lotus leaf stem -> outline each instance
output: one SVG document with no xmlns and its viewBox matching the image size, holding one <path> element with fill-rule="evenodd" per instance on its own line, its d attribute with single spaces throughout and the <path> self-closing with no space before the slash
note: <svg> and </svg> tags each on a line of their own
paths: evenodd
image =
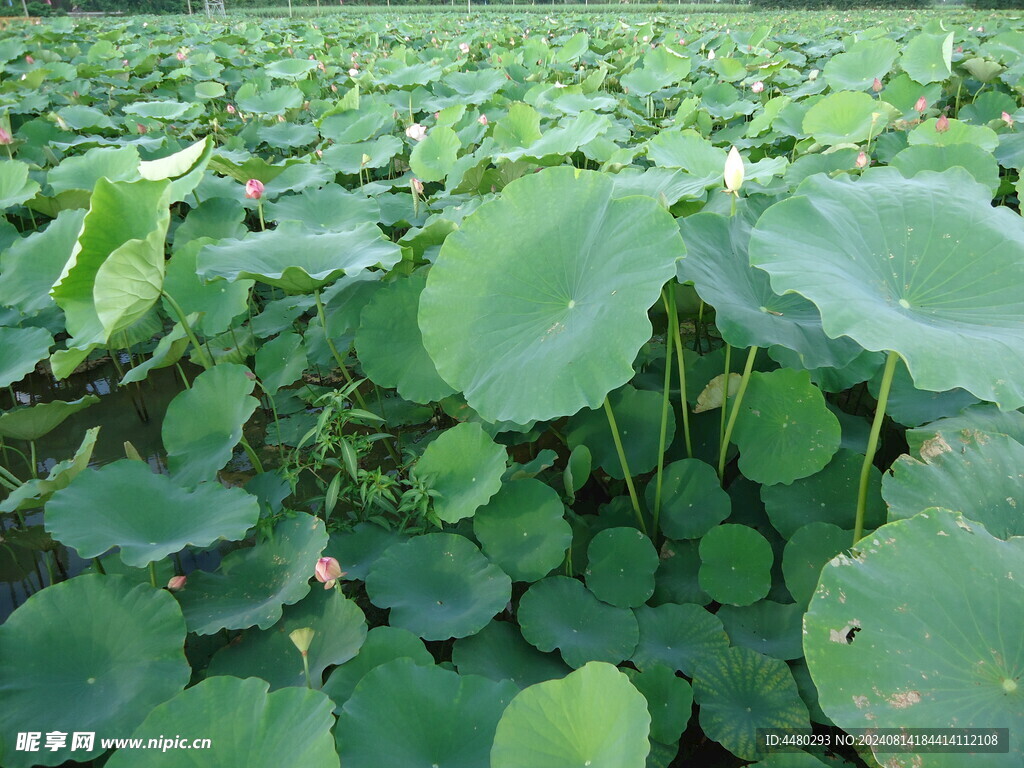
<svg viewBox="0 0 1024 768">
<path fill-rule="evenodd" d="M 106 575 L 106 572 L 99 557 L 95 557 L 97 558 L 93 558 L 93 562 L 98 572 L 102 575 Z"/>
<path fill-rule="evenodd" d="M 666 301 L 668 309 L 669 322 L 674 340 L 676 355 L 676 361 L 679 375 L 680 389 L 680 399 L 683 423 L 685 445 L 688 458 L 692 458 L 693 453 L 689 417 L 689 411 L 686 396 L 686 384 L 685 361 L 683 350 L 682 337 L 678 320 L 678 313 L 675 298 L 674 289 L 671 293 L 671 300 Z"/>
<path fill-rule="evenodd" d="M 897 352 L 889 351 L 887 357 L 885 367 L 883 371 L 874 419 L 870 430 L 866 452 L 860 475 L 853 542 L 854 546 L 862 537 L 863 533 L 871 468 L 877 449 L 882 425 L 884 420 L 887 402 L 897 362 L 901 358 Z"/>
<path fill-rule="evenodd" d="M 157 588 L 157 582 L 156 561 L 151 561 L 148 565 L 148 570 L 150 583 L 153 588 Z"/>
<path fill-rule="evenodd" d="M 723 440 L 720 449 L 718 468 L 719 477 L 723 479 L 728 448 L 741 405 L 749 382 L 758 347 L 752 345 L 749 350 L 741 380 L 733 406 L 729 416 Z M 729 389 L 726 385 L 726 394 Z"/>
<path fill-rule="evenodd" d="M 661 505 L 663 479 L 664 457 L 666 445 L 668 417 L 670 412 L 670 392 L 672 365 L 672 355 L 674 343 L 671 337 L 672 330 L 670 321 L 666 337 L 665 366 L 658 456 L 652 528 L 656 536 L 659 529 L 659 520 Z M 662 297 L 667 309 L 669 302 L 666 291 L 663 289 Z"/>
<path fill-rule="evenodd" d="M 610 429 L 630 496 L 634 512 L 640 529 L 644 534 L 648 533 L 640 507 L 639 501 L 633 479 L 630 471 L 613 411 L 609 398 L 605 397 L 604 406 Z"/>
<path fill-rule="evenodd" d="M 720 425 L 719 440 L 720 449 L 724 445 L 728 404 L 728 399 L 731 368 L 731 346 L 726 342 L 725 349 L 725 358 Z"/>
<path fill-rule="evenodd" d="M 264 469 L 260 460 L 254 450 L 243 435 L 240 439 L 240 443 L 245 451 L 257 473 L 263 473 Z"/>
<path fill-rule="evenodd" d="M 188 320 L 186 315 L 180 306 L 171 295 L 164 291 L 162 294 L 176 315 L 183 327 L 198 356 L 200 361 L 204 368 L 209 369 L 213 367 L 215 362 L 208 352 L 199 342 Z"/>
</svg>

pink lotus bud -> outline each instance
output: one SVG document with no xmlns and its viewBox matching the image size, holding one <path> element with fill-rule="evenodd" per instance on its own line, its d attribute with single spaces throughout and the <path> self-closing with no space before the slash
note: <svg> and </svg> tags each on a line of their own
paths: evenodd
<svg viewBox="0 0 1024 768">
<path fill-rule="evenodd" d="M 486 49 L 488 50 L 491 50 L 492 48 L 492 44 L 488 42 L 486 45 Z"/>
<path fill-rule="evenodd" d="M 417 178 L 411 178 L 411 188 L 416 195 L 422 195 L 424 190 L 424 186 L 421 180 Z"/>
<path fill-rule="evenodd" d="M 315 153 L 318 158 L 318 159 L 322 159 L 323 154 L 323 150 L 318 148 L 315 152 Z"/>
<path fill-rule="evenodd" d="M 956 52 L 959 53 L 963 53 L 963 48 L 962 46 L 958 46 L 956 49 Z"/>
<path fill-rule="evenodd" d="M 646 42 L 645 43 L 649 41 L 649 36 L 644 35 L 642 39 L 642 42 Z"/>
<path fill-rule="evenodd" d="M 308 60 L 315 60 L 315 55 L 311 54 L 308 56 Z"/>
<path fill-rule="evenodd" d="M 129 60 L 127 59 L 123 59 L 122 62 L 122 66 L 127 67 L 129 64 Z"/>
<path fill-rule="evenodd" d="M 235 114 L 236 112 L 236 108 L 233 104 L 228 104 L 226 107 L 226 111 L 230 114 Z"/>
<path fill-rule="evenodd" d="M 262 196 L 265 188 L 263 183 L 256 179 L 250 179 L 246 182 L 245 189 L 245 198 L 259 200 Z"/>
<path fill-rule="evenodd" d="M 928 105 L 926 97 L 922 94 L 917 101 L 914 108 L 916 112 L 922 113 L 926 110 Z"/>
<path fill-rule="evenodd" d="M 1010 114 L 1004 111 L 1001 113 L 1001 118 L 1006 125 L 1012 127 L 1014 120 Z"/>
<path fill-rule="evenodd" d="M 488 124 L 488 119 L 486 115 L 482 114 L 478 119 L 478 123 L 483 126 L 487 126 Z"/>
<path fill-rule="evenodd" d="M 326 71 L 326 66 L 323 61 L 319 61 L 317 67 L 320 71 L 325 73 Z"/>
<path fill-rule="evenodd" d="M 883 89 L 883 85 L 879 78 L 874 78 L 872 85 L 872 90 L 877 93 Z"/>
<path fill-rule="evenodd" d="M 74 99 L 76 99 L 80 98 L 80 94 L 77 90 L 73 90 L 72 95 Z"/>
<path fill-rule="evenodd" d="M 176 592 L 181 590 L 185 587 L 187 579 L 185 575 L 179 575 L 171 578 L 167 584 L 167 588 L 169 591 Z"/>
<path fill-rule="evenodd" d="M 436 37 L 432 37 L 431 40 L 431 44 L 433 45 L 437 45 L 438 43 Z"/>
<path fill-rule="evenodd" d="M 338 89 L 336 84 L 332 84 L 330 87 L 331 91 L 335 93 L 337 93 Z"/>
<path fill-rule="evenodd" d="M 426 136 L 426 128 L 422 125 L 418 123 L 414 123 L 406 129 L 405 133 L 407 137 L 415 141 L 422 141 Z"/>
<path fill-rule="evenodd" d="M 140 135 L 145 134 L 148 130 L 146 126 L 140 123 L 137 123 L 136 126 L 137 130 Z"/>
<path fill-rule="evenodd" d="M 9 145 L 13 143 L 13 138 L 11 133 L 6 129 L 0 126 L 0 145 Z"/>
<path fill-rule="evenodd" d="M 943 114 L 938 119 L 936 122 L 935 127 L 936 132 L 945 132 L 949 130 L 949 118 Z"/>
<path fill-rule="evenodd" d="M 358 76 L 359 75 L 359 71 L 357 68 L 353 67 L 348 70 L 348 72 L 349 76 L 353 78 Z"/>
<path fill-rule="evenodd" d="M 287 50 L 289 56 L 293 55 L 293 49 L 292 47 L 288 47 Z"/>
<path fill-rule="evenodd" d="M 28 64 L 34 64 L 35 62 L 35 58 L 30 55 L 26 55 L 25 58 L 25 62 Z"/>
<path fill-rule="evenodd" d="M 751 91 L 756 94 L 762 93 L 765 87 L 763 81 L 755 81 L 751 86 Z"/>
<path fill-rule="evenodd" d="M 336 580 L 344 575 L 339 563 L 335 558 L 329 557 L 323 557 L 318 560 L 315 570 L 315 576 L 318 581 L 324 583 L 324 588 L 327 589 L 334 587 Z"/>
<path fill-rule="evenodd" d="M 470 50 L 470 45 L 464 42 L 459 44 L 459 50 L 464 54 L 468 54 Z"/>
<path fill-rule="evenodd" d="M 984 27 L 982 26 L 978 26 L 977 28 L 977 32 L 979 33 L 983 33 L 984 31 Z"/>
<path fill-rule="evenodd" d="M 251 370 L 245 369 L 243 372 L 246 377 L 250 380 L 255 381 L 257 378 L 255 374 Z"/>
<path fill-rule="evenodd" d="M 857 168 L 862 169 L 866 167 L 869 163 L 869 159 L 865 152 L 861 151 L 858 155 L 856 159 L 855 164 Z"/>
</svg>

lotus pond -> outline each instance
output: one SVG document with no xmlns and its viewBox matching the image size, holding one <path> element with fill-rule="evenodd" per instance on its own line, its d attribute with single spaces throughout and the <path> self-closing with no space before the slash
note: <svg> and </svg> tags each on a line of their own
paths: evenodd
<svg viewBox="0 0 1024 768">
<path fill-rule="evenodd" d="M 1024 162 L 1024 21 L 965 13 L 885 17 L 630 14 L 341 15 L 295 21 L 143 18 L 12 26 L 0 44 L 0 590 L 0 763 L 7 768 L 54 765 L 354 768 L 630 768 L 676 766 L 1018 768 L 1024 764 L 1024 232 L 1019 210 Z M 1002 751 L 876 751 L 836 740 L 864 728 L 1002 728 Z M 801 753 L 766 749 L 763 728 L 819 737 Z"/>
</svg>

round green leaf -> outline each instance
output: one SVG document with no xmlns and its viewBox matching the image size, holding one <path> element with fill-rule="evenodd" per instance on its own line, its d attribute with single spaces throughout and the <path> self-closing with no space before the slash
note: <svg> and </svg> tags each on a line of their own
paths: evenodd
<svg viewBox="0 0 1024 768">
<path fill-rule="evenodd" d="M 225 332 L 231 325 L 231 320 L 246 311 L 250 290 L 255 282 L 251 280 L 238 280 L 230 282 L 220 279 L 205 283 L 196 275 L 196 261 L 200 249 L 214 241 L 206 237 L 199 237 L 176 249 L 167 265 L 164 287 L 165 292 L 174 299 L 186 314 L 203 313 L 195 329 L 209 336 Z M 194 220 L 190 217 L 176 232 L 176 246 L 182 229 Z M 171 307 L 165 298 L 164 305 L 169 315 L 175 316 Z M 226 215 L 220 210 L 219 222 L 223 225 Z M 208 205 L 219 198 L 214 198 L 203 205 Z"/>
<path fill-rule="evenodd" d="M 693 699 L 693 694 L 690 684 L 665 665 L 656 664 L 643 672 L 628 669 L 624 670 L 633 684 L 644 695 L 651 718 L 651 739 L 666 744 L 676 744 L 685 729 L 691 715 Z"/>
<path fill-rule="evenodd" d="M 728 524 L 715 527 L 701 539 L 700 549 L 701 565 L 699 576 L 700 584 L 712 598 L 721 603 L 736 605 L 749 605 L 766 596 L 771 586 L 771 568 L 774 557 L 771 545 L 762 535 L 752 528 L 744 525 Z"/>
<path fill-rule="evenodd" d="M 374 564 L 366 578 L 366 591 L 375 605 L 391 609 L 390 625 L 406 628 L 429 640 L 441 640 L 473 634 L 483 628 L 495 614 L 503 610 L 511 597 L 511 579 L 496 566 L 488 561 L 474 544 L 464 537 L 447 533 L 435 533 L 416 537 L 388 548 Z"/>
<path fill-rule="evenodd" d="M 896 350 L 905 360 L 917 388 L 939 392 L 961 387 L 982 399 L 1012 410 L 1024 405 L 1024 306 L 1018 289 L 1024 268 L 1024 222 L 1009 210 L 992 208 L 989 192 L 958 167 L 941 174 L 922 172 L 908 180 L 892 169 L 875 169 L 856 182 L 814 176 L 801 185 L 796 196 L 770 207 L 759 220 L 750 243 L 751 262 L 769 272 L 776 292 L 795 291 L 812 300 L 821 310 L 824 329 L 829 336 L 849 335 L 869 351 Z"/>
<path fill-rule="evenodd" d="M 719 618 L 702 607 L 694 604 L 677 604 L 667 603 L 656 607 L 642 606 L 635 611 L 639 627 L 639 642 L 631 660 L 642 672 L 656 665 L 663 665 L 692 677 L 697 666 L 705 660 L 713 657 L 729 646 L 729 639 Z"/>
<path fill-rule="evenodd" d="M 746 760 L 754 760 L 763 755 L 757 729 L 777 728 L 806 733 L 810 732 L 808 709 L 801 699 L 793 676 L 785 662 L 742 647 L 731 647 L 704 661 L 696 671 L 693 681 L 694 698 L 699 705 L 700 724 L 706 735 L 723 746 L 735 755 Z"/>
<path fill-rule="evenodd" d="M 950 75 L 953 46 L 954 32 L 940 34 L 921 32 L 911 39 L 903 48 L 900 64 L 906 73 L 916 82 L 924 85 L 944 80 Z"/>
<path fill-rule="evenodd" d="M 0 211 L 19 205 L 33 198 L 40 190 L 40 184 L 29 177 L 29 165 L 20 161 L 10 160 L 0 161 Z"/>
<path fill-rule="evenodd" d="M 470 516 L 500 490 L 507 457 L 505 449 L 494 442 L 477 423 L 465 422 L 448 429 L 428 445 L 414 469 L 417 478 L 426 481 L 439 495 L 434 501 L 434 511 L 443 522 L 453 523 Z"/>
<path fill-rule="evenodd" d="M 828 464 L 838 449 L 841 441 L 841 429 L 838 419 L 827 407 L 822 392 L 811 384 L 809 372 L 789 369 L 782 369 L 769 373 L 752 372 L 745 397 L 741 404 L 732 438 L 740 451 L 739 467 L 747 478 L 766 485 L 787 484 L 818 472 Z"/>
<path fill-rule="evenodd" d="M 542 578 L 561 564 L 572 541 L 571 527 L 564 517 L 564 508 L 561 500 L 553 489 L 536 479 L 526 478 L 505 483 L 494 497 L 484 506 L 477 511 L 473 519 L 473 530 L 486 555 L 516 581 L 532 582 Z"/>
<path fill-rule="evenodd" d="M 468 402 L 485 420 L 521 423 L 573 414 L 584 407 L 598 408 L 608 393 L 632 378 L 635 355 L 653 332 L 646 312 L 658 299 L 662 285 L 674 274 L 676 260 L 686 252 L 672 216 L 652 199 L 637 196 L 612 200 L 613 184 L 604 174 L 554 167 L 519 179 L 504 188 L 501 199 L 486 203 L 465 219 L 461 228 L 446 239 L 421 297 L 420 320 L 424 343 L 442 378 L 464 393 Z"/>
<path fill-rule="evenodd" d="M 895 41 L 886 38 L 871 40 L 861 40 L 848 47 L 846 52 L 835 55 L 828 60 L 824 68 L 823 74 L 833 91 L 859 91 L 870 87 L 876 78 L 881 79 L 889 73 L 898 54 L 898 47 Z"/>
<path fill-rule="evenodd" d="M 371 566 L 387 548 L 394 544 L 405 540 L 408 536 L 397 531 L 384 528 L 374 523 L 361 522 L 349 530 L 332 534 L 325 555 L 334 557 L 338 560 L 346 580 L 365 580 Z"/>
<path fill-rule="evenodd" d="M 813 522 L 798 529 L 791 536 L 784 549 L 782 568 L 787 588 L 795 600 L 801 605 L 807 605 L 813 594 L 824 566 L 837 555 L 850 547 L 852 540 L 852 531 L 844 530 L 835 525 L 823 522 Z"/>
<path fill-rule="evenodd" d="M 306 78 L 308 74 L 318 67 L 318 62 L 313 59 L 285 59 L 266 64 L 264 68 L 267 74 L 274 77 L 290 80 L 300 80 Z"/>
<path fill-rule="evenodd" d="M 335 713 L 340 714 L 342 708 L 351 696 L 357 685 L 369 671 L 389 661 L 400 658 L 408 658 L 420 666 L 433 666 L 435 661 L 419 637 L 407 630 L 383 625 L 370 630 L 367 634 L 364 642 L 355 657 L 335 668 L 329 676 L 322 689 L 335 702 Z"/>
<path fill-rule="evenodd" d="M 674 541 L 667 540 L 663 543 L 660 553 L 661 562 L 656 573 L 656 589 L 651 601 L 652 606 L 668 603 L 691 603 L 702 606 L 709 604 L 713 600 L 699 585 L 700 560 L 699 555 L 699 540 L 690 540 Z"/>
<path fill-rule="evenodd" d="M 13 768 L 60 764 L 69 759 L 86 760 L 103 753 L 98 737 L 92 750 L 14 751 L 14 733 L 40 731 L 130 733 L 152 708 L 181 691 L 189 681 L 190 669 L 184 655 L 185 626 L 181 614 L 170 593 L 144 585 L 132 586 L 127 579 L 117 576 L 82 575 L 35 593 L 0 626 L 0 691 L 5 705 L 0 708 L 0 723 L 8 748 L 4 756 L 4 765 Z"/>
<path fill-rule="evenodd" d="M 37 362 L 47 357 L 53 338 L 44 328 L 24 328 L 0 327 L 0 387 L 5 388 L 21 379 L 27 374 L 33 371 Z"/>
<path fill-rule="evenodd" d="M 862 548 L 852 557 L 840 555 L 826 567 L 805 619 L 804 648 L 823 711 L 841 728 L 894 727 L 1009 728 L 1009 754 L 1018 755 L 1024 751 L 1024 685 L 1024 634 L 1021 624 L 1024 613 L 1024 538 L 996 539 L 981 526 L 946 510 L 933 509 L 884 526 L 861 542 Z M 899 757 L 938 768 L 959 768 L 965 764 L 964 754 L 930 753 L 923 757 L 907 753 Z M 995 758 L 991 765 L 1005 765 L 1006 754 Z M 986 764 L 981 757 L 972 756 L 971 764 Z"/>
<path fill-rule="evenodd" d="M 202 635 L 211 634 L 222 629 L 244 629 L 255 625 L 266 630 L 281 618 L 283 606 L 298 602 L 309 592 L 309 580 L 314 573 L 316 564 L 328 540 L 323 521 L 303 513 L 296 513 L 277 524 L 270 539 L 251 548 L 238 550 L 225 556 L 218 572 L 195 571 L 189 575 L 186 588 L 177 594 L 190 631 Z"/>
<path fill-rule="evenodd" d="M 891 474 L 887 473 L 882 479 L 882 495 L 888 505 L 890 521 L 909 518 L 929 507 L 939 507 L 957 512 L 967 518 L 981 523 L 994 536 L 1001 539 L 1024 535 L 1024 474 L 1024 446 L 1006 435 L 966 429 L 939 435 L 923 450 L 923 462 L 904 454 L 893 465 Z"/>
<path fill-rule="evenodd" d="M 763 600 L 751 605 L 742 607 L 723 605 L 717 613 L 732 643 L 784 661 L 799 659 L 803 656 L 801 631 L 802 627 L 803 605 L 796 603 L 781 604 L 770 600 Z"/>
<path fill-rule="evenodd" d="M 187 487 L 212 478 L 230 459 L 234 448 L 242 438 L 242 428 L 260 402 L 250 395 L 255 385 L 246 367 L 231 363 L 222 363 L 200 374 L 194 381 L 191 388 L 176 395 L 168 406 L 162 427 L 162 439 L 167 452 L 172 477 L 180 484 Z"/>
<path fill-rule="evenodd" d="M 347 662 L 357 654 L 367 635 L 366 621 L 360 607 L 336 590 L 312 589 L 308 595 L 296 604 L 285 607 L 281 620 L 267 630 L 250 629 L 215 654 L 207 669 L 207 676 L 230 675 L 241 678 L 258 677 L 268 682 L 272 690 L 290 686 L 307 686 L 301 655 L 289 636 L 292 631 L 305 628 L 313 629 L 315 633 L 308 649 L 307 659 L 313 687 L 319 688 L 326 667 Z"/>
<path fill-rule="evenodd" d="M 367 376 L 378 385 L 396 389 L 403 398 L 419 403 L 431 403 L 454 393 L 454 389 L 440 378 L 432 361 L 424 348 L 417 317 L 421 293 L 426 283 L 426 275 L 420 272 L 406 279 L 399 279 L 377 291 L 363 310 L 355 338 L 356 352 Z"/>
<path fill-rule="evenodd" d="M 932 171 L 941 172 L 956 166 L 962 167 L 970 173 L 978 183 L 982 184 L 995 196 L 999 186 L 999 166 L 992 153 L 970 143 L 958 143 L 943 146 L 922 144 L 907 147 L 892 158 L 889 164 L 900 171 L 902 175 L 910 179 L 922 171 Z"/>
<path fill-rule="evenodd" d="M 454 167 L 461 144 L 458 135 L 450 128 L 443 126 L 436 126 L 429 131 L 424 139 L 416 144 L 410 155 L 409 164 L 413 174 L 423 182 L 442 181 Z"/>
<path fill-rule="evenodd" d="M 77 400 L 68 402 L 60 400 L 56 400 L 13 409 L 0 414 L 0 437 L 6 437 L 28 441 L 36 440 L 50 432 L 74 414 L 100 401 L 97 395 L 87 395 Z"/>
<path fill-rule="evenodd" d="M 820 144 L 831 145 L 865 142 L 870 136 L 878 136 L 897 113 L 895 108 L 863 92 L 839 91 L 824 97 L 808 109 L 803 121 L 803 131 Z"/>
<path fill-rule="evenodd" d="M 307 360 L 302 338 L 298 333 L 287 332 L 279 335 L 259 348 L 255 357 L 256 372 L 261 382 L 263 391 L 270 397 L 274 396 L 280 388 L 288 386 L 298 380 L 307 366 Z"/>
<path fill-rule="evenodd" d="M 141 567 L 179 551 L 189 545 L 205 548 L 220 540 L 233 541 L 242 539 L 259 518 L 259 506 L 255 497 L 238 488 L 227 488 L 215 483 L 203 484 L 189 492 L 164 475 L 154 474 L 147 463 L 125 459 L 79 475 L 65 488 L 56 492 L 46 506 L 45 526 L 55 539 L 76 549 L 82 558 L 96 558 L 114 547 L 120 547 L 120 558 L 128 566 Z"/>
<path fill-rule="evenodd" d="M 175 734 L 192 734 L 211 740 L 208 749 L 173 749 L 173 757 L 160 750 L 123 750 L 116 752 L 106 765 L 112 768 L 162 768 L 170 764 L 184 768 L 233 768 L 243 762 L 249 768 L 275 768 L 292 763 L 307 768 L 340 768 L 330 730 L 333 724 L 330 700 L 320 692 L 303 688 L 288 688 L 269 693 L 267 683 L 255 678 L 214 677 L 203 681 L 153 710 L 131 736 L 145 743 Z"/>
<path fill-rule="evenodd" d="M 558 656 L 542 653 L 527 643 L 514 623 L 494 620 L 478 633 L 455 641 L 452 650 L 452 662 L 461 674 L 479 675 L 496 681 L 510 680 L 520 689 L 548 680 L 563 677 L 571 671 Z"/>
<path fill-rule="evenodd" d="M 944 418 L 905 432 L 911 455 L 923 456 L 941 446 L 932 446 L 931 442 L 941 434 L 952 435 L 964 429 L 978 430 L 991 434 L 995 433 L 1008 435 L 1019 443 L 1024 444 L 1024 411 L 1003 411 L 991 404 L 979 404 L 967 408 L 958 415 Z"/>
<path fill-rule="evenodd" d="M 475 676 L 463 676 L 436 666 L 420 666 L 407 657 L 381 664 L 366 674 L 343 707 L 336 729 L 338 751 L 346 768 L 381 768 L 385 766 L 450 766 L 454 768 L 478 768 L 486 764 L 499 719 L 518 689 L 510 681 L 498 682 Z"/>
<path fill-rule="evenodd" d="M 585 573 L 586 585 L 600 600 L 618 607 L 627 608 L 643 605 L 653 593 L 655 585 L 654 575 L 659 563 L 658 555 L 649 538 L 635 528 L 610 528 L 597 533 L 590 542 L 587 553 L 588 563 Z"/>
<path fill-rule="evenodd" d="M 633 655 L 638 639 L 637 617 L 629 609 L 613 607 L 602 602 L 579 581 L 563 576 L 552 576 L 533 584 L 521 598 L 518 610 L 518 617 L 523 635 L 530 644 L 546 653 L 558 648 L 563 658 L 571 667 L 578 668 L 590 661 L 603 661 L 616 664 Z"/>
<path fill-rule="evenodd" d="M 490 768 L 565 768 L 569 766 L 589 766 L 593 768 L 644 768 L 649 748 L 648 738 L 651 722 L 644 696 L 633 687 L 626 675 L 607 663 L 591 662 L 560 680 L 553 680 L 529 687 L 515 696 L 499 720 L 490 757 Z"/>
<path fill-rule="evenodd" d="M 663 533 L 671 539 L 698 539 L 728 517 L 731 511 L 731 503 L 728 495 L 722 488 L 716 472 L 711 465 L 696 459 L 684 459 L 664 466 L 662 482 L 662 504 L 660 523 Z M 656 493 L 656 480 L 652 480 L 646 488 L 645 496 L 649 510 L 653 509 Z"/>
</svg>

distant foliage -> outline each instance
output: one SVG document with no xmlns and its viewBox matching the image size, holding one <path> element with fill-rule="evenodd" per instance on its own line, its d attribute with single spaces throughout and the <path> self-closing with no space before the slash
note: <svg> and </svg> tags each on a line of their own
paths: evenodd
<svg viewBox="0 0 1024 768">
<path fill-rule="evenodd" d="M 921 9 L 931 7 L 933 3 L 929 0 L 750 0 L 750 6 L 757 8 L 808 10 L 848 10 L 869 8 L 890 10 L 903 9 Z M 1024 7 L 1024 0 L 978 0 L 978 2 L 987 2 L 996 3 L 1004 2 L 1016 4 L 983 6 L 987 7 Z"/>
<path fill-rule="evenodd" d="M 1024 0 L 969 0 L 968 5 L 973 8 L 978 9 L 992 9 L 1003 10 L 1024 9 Z"/>
</svg>

